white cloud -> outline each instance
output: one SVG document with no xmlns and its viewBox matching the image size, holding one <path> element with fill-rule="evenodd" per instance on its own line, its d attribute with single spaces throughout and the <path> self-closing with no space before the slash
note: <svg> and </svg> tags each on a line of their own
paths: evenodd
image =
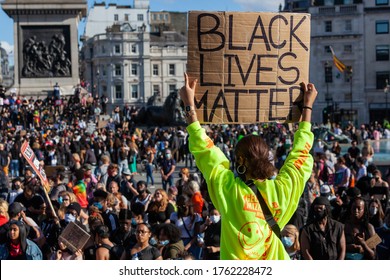
<svg viewBox="0 0 390 280">
<path fill-rule="evenodd" d="M 279 6 L 280 4 L 284 5 L 284 1 L 282 0 L 276 1 L 278 0 L 234 0 L 234 2 L 241 6 L 243 10 L 243 11 L 254 12 L 278 12 L 279 10 Z"/>
<path fill-rule="evenodd" d="M 1 45 L 2 48 L 6 50 L 5 51 L 8 53 L 6 54 L 11 54 L 9 53 L 14 51 L 14 46 L 5 41 L 0 41 Z"/>
</svg>

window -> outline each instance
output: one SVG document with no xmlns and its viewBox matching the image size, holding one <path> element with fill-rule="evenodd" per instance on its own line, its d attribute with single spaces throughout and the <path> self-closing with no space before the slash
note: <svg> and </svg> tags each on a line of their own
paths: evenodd
<svg viewBox="0 0 390 280">
<path fill-rule="evenodd" d="M 344 0 L 344 5 L 352 5 L 353 4 L 353 0 Z"/>
<path fill-rule="evenodd" d="M 115 76 L 121 76 L 122 75 L 121 72 L 122 72 L 121 69 L 121 65 L 117 64 L 116 66 L 115 64 Z"/>
<path fill-rule="evenodd" d="M 106 52 L 105 47 L 104 45 L 101 46 L 102 52 L 104 54 Z"/>
<path fill-rule="evenodd" d="M 152 68 L 153 66 L 153 76 L 159 76 L 159 65 L 157 64 L 153 64 Z"/>
<path fill-rule="evenodd" d="M 155 22 L 157 19 L 157 14 L 153 14 L 153 15 L 152 17 Z"/>
<path fill-rule="evenodd" d="M 137 17 L 138 22 L 139 21 L 143 21 L 144 19 L 144 15 L 142 14 L 138 14 Z"/>
<path fill-rule="evenodd" d="M 175 74 L 175 64 L 169 64 L 169 75 L 174 76 Z"/>
<path fill-rule="evenodd" d="M 118 99 L 122 99 L 122 85 L 115 85 L 115 98 Z"/>
<path fill-rule="evenodd" d="M 325 83 L 332 83 L 333 81 L 333 75 L 332 71 L 333 67 L 330 65 L 328 63 L 325 67 Z"/>
<path fill-rule="evenodd" d="M 376 24 L 376 34 L 388 34 L 389 32 L 389 22 L 387 21 L 377 21 Z"/>
<path fill-rule="evenodd" d="M 129 21 L 129 14 L 125 14 L 124 19 L 125 21 Z"/>
<path fill-rule="evenodd" d="M 103 93 L 105 94 L 107 91 L 107 86 L 105 85 L 103 85 L 102 88 Z"/>
<path fill-rule="evenodd" d="M 352 45 L 344 45 L 344 52 L 347 53 L 352 53 Z"/>
<path fill-rule="evenodd" d="M 325 21 L 325 32 L 332 32 L 332 21 Z"/>
<path fill-rule="evenodd" d="M 106 68 L 103 64 L 102 69 L 102 76 L 106 76 L 107 72 L 106 74 Z"/>
<path fill-rule="evenodd" d="M 138 99 L 138 85 L 131 85 L 131 98 L 134 99 Z"/>
<path fill-rule="evenodd" d="M 176 85 L 175 84 L 171 84 L 170 86 L 169 84 L 169 95 L 174 94 L 172 93 L 176 93 L 177 89 L 176 90 Z"/>
<path fill-rule="evenodd" d="M 131 44 L 131 53 L 137 53 L 137 45 L 135 44 Z"/>
<path fill-rule="evenodd" d="M 133 76 L 137 76 L 138 74 L 138 65 L 136 63 L 132 63 L 131 66 L 131 75 Z"/>
<path fill-rule="evenodd" d="M 377 45 L 376 48 L 376 60 L 379 61 L 388 61 L 389 59 L 389 45 Z"/>
<path fill-rule="evenodd" d="M 350 20 L 346 20 L 345 23 L 345 31 L 352 31 L 352 21 Z"/>
<path fill-rule="evenodd" d="M 386 86 L 386 80 L 389 80 L 390 76 L 390 73 L 388 72 L 377 72 L 376 75 L 376 89 L 384 89 Z"/>
<path fill-rule="evenodd" d="M 331 53 L 331 51 L 330 46 L 325 46 L 324 49 L 325 53 Z"/>
<path fill-rule="evenodd" d="M 389 4 L 389 0 L 376 0 L 376 4 L 377 6 L 382 5 L 388 5 Z"/>
<path fill-rule="evenodd" d="M 114 48 L 114 53 L 116 54 L 120 54 L 121 53 L 120 46 L 121 45 L 115 45 Z"/>
<path fill-rule="evenodd" d="M 119 19 L 119 18 L 118 14 L 114 14 L 114 21 L 118 21 Z"/>
<path fill-rule="evenodd" d="M 324 5 L 327 6 L 333 6 L 334 4 L 334 0 L 324 0 Z"/>
<path fill-rule="evenodd" d="M 153 85 L 153 95 L 156 96 L 160 94 L 160 86 L 158 85 Z"/>
</svg>

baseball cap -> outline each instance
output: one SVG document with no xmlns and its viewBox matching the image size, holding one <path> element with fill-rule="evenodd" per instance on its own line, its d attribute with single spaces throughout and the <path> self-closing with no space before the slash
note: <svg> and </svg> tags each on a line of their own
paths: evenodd
<svg viewBox="0 0 390 280">
<path fill-rule="evenodd" d="M 13 202 L 9 207 L 8 212 L 10 216 L 14 216 L 18 214 L 22 211 L 26 211 L 26 209 L 22 203 L 17 202 Z"/>
</svg>

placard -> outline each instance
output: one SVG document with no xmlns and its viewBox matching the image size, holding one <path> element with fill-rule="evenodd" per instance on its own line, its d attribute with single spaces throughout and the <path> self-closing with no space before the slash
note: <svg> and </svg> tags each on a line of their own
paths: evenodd
<svg viewBox="0 0 390 280">
<path fill-rule="evenodd" d="M 197 11 L 190 11 L 189 16 L 188 41 L 188 62 L 187 73 L 191 79 L 198 79 L 195 102 L 198 118 L 201 123 L 247 123 L 270 122 L 293 122 L 300 121 L 302 102 L 301 82 L 308 83 L 310 47 L 310 14 L 298 13 L 211 12 Z"/>
<path fill-rule="evenodd" d="M 59 237 L 59 240 L 66 245 L 68 249 L 69 249 L 74 253 L 78 250 L 83 248 L 87 242 L 90 237 L 88 233 L 75 223 L 74 222 L 70 222 L 65 228 Z"/>
</svg>

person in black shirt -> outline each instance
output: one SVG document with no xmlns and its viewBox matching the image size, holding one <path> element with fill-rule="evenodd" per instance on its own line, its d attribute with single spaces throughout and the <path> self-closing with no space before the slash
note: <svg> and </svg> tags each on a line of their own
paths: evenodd
<svg viewBox="0 0 390 280">
<path fill-rule="evenodd" d="M 303 227 L 300 239 L 302 257 L 307 260 L 342 260 L 345 258 L 346 248 L 346 242 L 343 224 L 334 220 L 330 216 L 330 204 L 328 199 L 324 197 L 317 197 L 312 203 L 309 214 L 309 221 L 307 225 Z"/>
</svg>

